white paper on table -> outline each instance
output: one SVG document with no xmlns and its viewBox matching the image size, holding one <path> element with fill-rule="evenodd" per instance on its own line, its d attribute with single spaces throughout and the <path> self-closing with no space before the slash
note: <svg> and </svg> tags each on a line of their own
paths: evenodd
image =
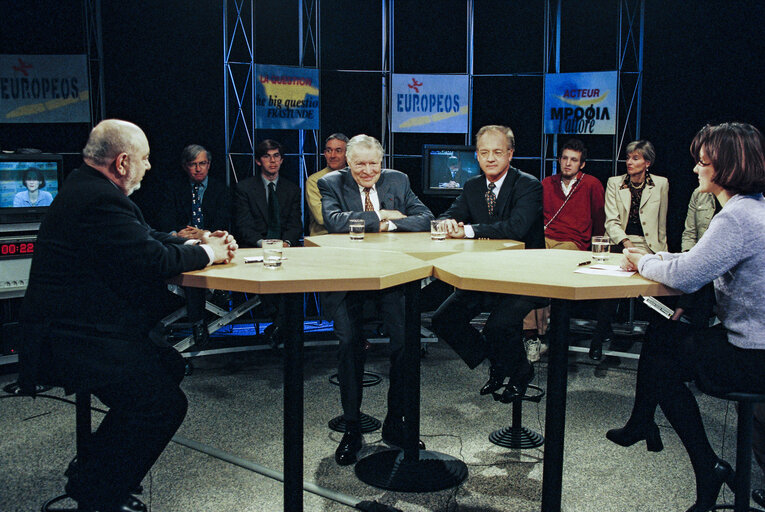
<svg viewBox="0 0 765 512">
<path fill-rule="evenodd" d="M 628 277 L 634 275 L 635 271 L 624 270 L 618 265 L 614 265 L 596 264 L 589 267 L 577 269 L 573 272 L 578 273 L 597 275 L 619 277 Z"/>
</svg>

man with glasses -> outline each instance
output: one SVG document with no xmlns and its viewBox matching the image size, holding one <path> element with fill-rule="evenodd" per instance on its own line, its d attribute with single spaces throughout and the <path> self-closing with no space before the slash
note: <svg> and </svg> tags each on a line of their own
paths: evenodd
<svg viewBox="0 0 765 512">
<path fill-rule="evenodd" d="M 476 135 L 476 155 L 484 175 L 471 178 L 465 184 L 462 193 L 440 218 L 444 219 L 448 238 L 478 238 L 509 239 L 524 241 L 526 248 L 545 248 L 542 211 L 542 186 L 537 179 L 510 166 L 514 151 L 514 136 L 510 127 L 489 125 L 481 128 Z M 483 395 L 492 393 L 496 400 L 509 403 L 523 396 L 534 374 L 533 368 L 527 359 L 522 338 L 522 325 L 524 317 L 533 309 L 547 305 L 547 299 L 524 296 L 457 290 L 438 309 L 432 319 L 432 329 L 454 349 L 470 368 L 476 368 L 487 356 L 491 364 L 488 380 L 479 392 Z M 482 331 L 475 330 L 470 323 L 473 318 L 483 311 L 491 312 Z"/>
<path fill-rule="evenodd" d="M 231 211 L 230 191 L 223 181 L 215 179 L 209 176 L 212 158 L 211 154 L 203 145 L 191 144 L 182 149 L 181 166 L 184 172 L 183 180 L 169 180 L 165 185 L 157 217 L 156 228 L 189 239 L 201 239 L 205 233 L 218 230 L 230 231 Z M 209 334 L 204 320 L 206 289 L 183 287 L 187 304 L 187 318 L 192 327 L 192 335 L 198 348 L 209 342 Z"/>
<path fill-rule="evenodd" d="M 347 136 L 341 133 L 335 133 L 326 138 L 325 147 L 323 153 L 327 165 L 324 169 L 309 176 L 305 183 L 306 200 L 309 208 L 310 218 L 309 232 L 311 236 L 327 234 L 328 232 L 324 224 L 321 208 L 321 194 L 318 188 L 318 180 L 330 172 L 341 170 L 347 166 L 346 157 L 346 145 L 348 141 Z"/>
<path fill-rule="evenodd" d="M 237 185 L 234 198 L 235 226 L 241 247 L 261 247 L 263 239 L 281 239 L 285 246 L 298 246 L 303 230 L 300 202 L 300 190 L 297 185 L 279 176 L 283 160 L 283 147 L 278 141 L 267 139 L 258 144 L 255 149 L 256 163 L 261 172 L 257 175 L 244 180 Z"/>
</svg>

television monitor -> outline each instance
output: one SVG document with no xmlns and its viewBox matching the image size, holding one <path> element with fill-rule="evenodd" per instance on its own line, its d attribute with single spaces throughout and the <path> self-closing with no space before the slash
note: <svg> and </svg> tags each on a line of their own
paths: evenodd
<svg viewBox="0 0 765 512">
<path fill-rule="evenodd" d="M 474 146 L 446 145 L 423 145 L 422 173 L 423 193 L 429 195 L 456 196 L 460 194 L 465 181 L 482 173 L 476 159 Z"/>
<path fill-rule="evenodd" d="M 34 154 L 0 154 L 0 225 L 6 226 L 2 231 L 7 231 L 8 225 L 20 225 L 19 229 L 36 229 L 47 211 L 53 199 L 58 194 L 63 178 L 63 160 L 61 155 L 38 153 Z"/>
</svg>

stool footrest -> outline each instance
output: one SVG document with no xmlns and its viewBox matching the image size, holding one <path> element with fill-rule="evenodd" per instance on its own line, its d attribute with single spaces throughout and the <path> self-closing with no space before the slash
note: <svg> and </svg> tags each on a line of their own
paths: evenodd
<svg viewBox="0 0 765 512">
<path fill-rule="evenodd" d="M 507 427 L 494 431 L 489 435 L 489 439 L 493 444 L 507 448 L 518 449 L 530 449 L 538 447 L 544 444 L 544 437 L 541 435 L 525 427 Z"/>
<path fill-rule="evenodd" d="M 380 420 L 361 412 L 360 419 L 361 433 L 369 433 L 381 429 L 381 424 Z M 328 422 L 328 427 L 334 431 L 344 433 L 346 428 L 346 423 L 342 415 L 341 415 L 334 418 Z"/>
</svg>

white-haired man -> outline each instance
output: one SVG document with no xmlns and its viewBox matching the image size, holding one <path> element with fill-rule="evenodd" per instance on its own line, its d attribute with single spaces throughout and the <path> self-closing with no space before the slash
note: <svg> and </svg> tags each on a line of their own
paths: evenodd
<svg viewBox="0 0 765 512">
<path fill-rule="evenodd" d="M 411 190 L 407 176 L 399 171 L 381 168 L 383 152 L 381 144 L 374 138 L 366 135 L 357 135 L 348 141 L 346 153 L 349 169 L 329 173 L 317 182 L 321 193 L 324 224 L 330 233 L 348 232 L 350 219 L 363 219 L 367 232 L 390 231 L 428 231 L 433 215 Z M 362 444 L 360 428 L 360 410 L 365 354 L 361 337 L 364 292 L 334 292 L 323 294 L 322 301 L 326 313 L 333 318 L 335 332 L 340 342 L 338 373 L 346 431 L 335 453 L 335 460 L 340 466 L 355 463 Z M 405 437 L 404 384 L 402 365 L 404 341 L 404 297 L 399 287 L 378 291 L 384 323 L 390 336 L 391 362 L 388 410 L 382 429 L 383 440 L 390 445 L 401 446 Z"/>
</svg>

